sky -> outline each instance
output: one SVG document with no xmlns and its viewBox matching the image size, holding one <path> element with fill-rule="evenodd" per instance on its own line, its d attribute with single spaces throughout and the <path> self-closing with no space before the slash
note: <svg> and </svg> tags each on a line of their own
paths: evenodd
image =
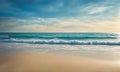
<svg viewBox="0 0 120 72">
<path fill-rule="evenodd" d="M 120 0 L 0 0 L 0 32 L 120 32 Z"/>
</svg>

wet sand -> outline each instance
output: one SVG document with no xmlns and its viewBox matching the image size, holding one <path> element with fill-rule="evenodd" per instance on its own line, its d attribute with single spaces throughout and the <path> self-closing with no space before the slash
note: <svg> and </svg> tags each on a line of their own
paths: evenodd
<svg viewBox="0 0 120 72">
<path fill-rule="evenodd" d="M 29 53 L 21 53 L 17 54 L 0 54 L 0 72 L 120 72 L 120 65 L 111 61 L 100 60 L 89 58 L 85 58 L 78 56 L 67 56 L 51 54 L 45 54 Z"/>
</svg>

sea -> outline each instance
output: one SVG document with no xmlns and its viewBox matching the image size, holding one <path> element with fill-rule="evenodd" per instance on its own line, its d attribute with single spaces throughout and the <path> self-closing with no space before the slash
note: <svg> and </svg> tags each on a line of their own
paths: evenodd
<svg viewBox="0 0 120 72">
<path fill-rule="evenodd" d="M 120 33 L 106 33 L 84 32 L 77 33 L 65 32 L 42 32 L 38 33 L 32 32 L 18 32 L 20 33 L 14 32 L 4 32 L 0 33 L 0 53 L 10 53 L 23 52 L 27 52 L 44 53 L 51 53 L 60 54 L 71 55 L 75 55 L 80 56 L 78 55 L 89 56 L 94 56 L 94 57 L 106 55 L 111 57 L 111 54 L 117 56 L 119 56 L 115 54 L 120 52 Z"/>
</svg>

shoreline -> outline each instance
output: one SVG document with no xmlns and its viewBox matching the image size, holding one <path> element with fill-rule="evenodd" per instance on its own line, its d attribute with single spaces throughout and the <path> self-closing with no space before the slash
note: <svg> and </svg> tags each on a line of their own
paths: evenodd
<svg viewBox="0 0 120 72">
<path fill-rule="evenodd" d="M 67 56 L 56 54 L 47 54 L 43 53 L 45 54 L 35 53 L 16 53 L 12 54 L 0 54 L 0 72 L 120 72 L 120 64 L 115 63 L 111 61 L 102 60 L 90 58 L 77 56 Z"/>
</svg>

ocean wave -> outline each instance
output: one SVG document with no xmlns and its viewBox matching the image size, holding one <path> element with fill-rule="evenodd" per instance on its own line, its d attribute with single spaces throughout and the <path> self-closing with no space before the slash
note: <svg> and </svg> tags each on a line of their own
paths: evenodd
<svg viewBox="0 0 120 72">
<path fill-rule="evenodd" d="M 0 40 L 2 42 L 16 43 L 24 43 L 37 44 L 64 44 L 77 45 L 120 45 L 120 41 L 98 41 L 100 40 L 96 41 L 92 41 L 90 40 L 88 41 L 89 40 L 86 41 L 82 40 L 84 41 L 80 40 L 68 40 L 54 39 L 41 39 L 43 40 L 39 39 L 3 39 L 5 40 Z"/>
<path fill-rule="evenodd" d="M 11 38 L 18 39 L 33 39 L 31 38 L 38 39 L 56 39 L 71 40 L 87 40 L 92 39 L 90 40 L 95 39 L 100 39 L 98 40 L 106 39 L 104 40 L 109 39 L 120 39 L 120 36 L 116 34 L 106 33 L 0 33 L 0 39 L 9 39 L 7 38 L 13 39 Z"/>
<path fill-rule="evenodd" d="M 0 35 L 0 39 L 10 39 L 8 35 Z"/>
</svg>

